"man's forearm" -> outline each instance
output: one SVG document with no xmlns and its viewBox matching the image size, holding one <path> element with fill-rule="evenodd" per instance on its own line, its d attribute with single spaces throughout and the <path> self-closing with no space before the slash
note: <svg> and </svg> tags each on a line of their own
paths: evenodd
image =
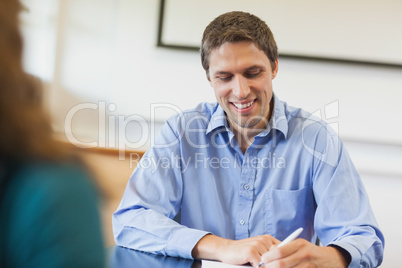
<svg viewBox="0 0 402 268">
<path fill-rule="evenodd" d="M 228 240 L 211 234 L 207 234 L 202 238 L 199 241 L 195 246 L 192 251 L 192 255 L 194 258 L 201 259 L 217 260 L 221 261 L 219 254 L 219 249 L 225 246 L 225 244 L 228 244 Z"/>
<path fill-rule="evenodd" d="M 195 246 L 192 251 L 193 258 L 216 260 L 232 264 L 242 264 L 251 263 L 254 267 L 260 262 L 262 254 L 268 251 L 271 246 L 279 244 L 281 242 L 269 235 L 265 235 L 239 240 L 232 240 L 223 238 L 210 234 L 203 237 Z"/>
</svg>

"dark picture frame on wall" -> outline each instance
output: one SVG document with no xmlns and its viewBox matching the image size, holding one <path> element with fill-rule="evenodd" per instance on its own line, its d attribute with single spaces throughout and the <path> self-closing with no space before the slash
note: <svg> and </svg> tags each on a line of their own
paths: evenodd
<svg viewBox="0 0 402 268">
<path fill-rule="evenodd" d="M 157 47 L 194 51 L 199 50 L 199 44 L 204 27 L 214 18 L 218 15 L 231 10 L 242 10 L 255 14 L 268 23 L 272 30 L 278 43 L 280 56 L 285 58 L 320 61 L 325 61 L 382 66 L 396 68 L 402 68 L 402 35 L 397 33 L 399 28 L 395 24 L 399 22 L 402 26 L 402 16 L 396 17 L 397 10 L 402 10 L 402 2 L 388 0 L 378 1 L 377 6 L 364 5 L 365 1 L 359 0 L 350 2 L 346 0 L 330 1 L 311 0 L 295 1 L 286 0 L 280 1 L 268 0 L 264 1 L 258 0 L 206 0 L 202 1 L 184 0 L 160 0 L 157 42 Z"/>
</svg>

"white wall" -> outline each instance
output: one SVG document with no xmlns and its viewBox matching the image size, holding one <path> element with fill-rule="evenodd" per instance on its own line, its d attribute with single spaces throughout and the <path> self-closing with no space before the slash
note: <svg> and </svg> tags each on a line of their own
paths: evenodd
<svg viewBox="0 0 402 268">
<path fill-rule="evenodd" d="M 385 242 L 384 261 L 381 267 L 386 268 L 392 268 L 401 267 L 402 262 L 401 259 L 401 249 L 400 242 L 402 238 L 402 233 L 400 230 L 400 223 L 402 220 L 402 210 L 400 206 L 402 202 L 401 192 L 402 188 L 402 182 L 401 178 L 383 176 L 379 176 L 367 174 L 362 174 L 362 178 L 369 196 L 372 207 L 377 219 L 377 221 L 385 237 Z"/>
</svg>

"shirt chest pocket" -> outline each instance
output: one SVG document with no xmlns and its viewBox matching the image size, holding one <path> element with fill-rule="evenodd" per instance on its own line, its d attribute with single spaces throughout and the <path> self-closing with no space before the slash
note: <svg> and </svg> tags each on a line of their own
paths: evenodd
<svg viewBox="0 0 402 268">
<path fill-rule="evenodd" d="M 272 190 L 267 190 L 265 193 L 265 206 L 266 206 L 264 218 L 265 224 L 265 232 L 272 235 L 278 239 L 282 240 L 299 227 L 303 227 L 304 231 L 300 237 L 310 240 L 314 234 L 314 230 L 313 226 L 314 222 L 314 217 L 316 206 L 313 193 L 310 185 L 297 190 L 280 190 L 276 189 Z"/>
</svg>

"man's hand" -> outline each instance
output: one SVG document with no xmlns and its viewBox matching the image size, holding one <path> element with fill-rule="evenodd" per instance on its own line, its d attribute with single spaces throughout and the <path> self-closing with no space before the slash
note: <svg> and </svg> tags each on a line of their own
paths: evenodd
<svg viewBox="0 0 402 268">
<path fill-rule="evenodd" d="M 278 245 L 280 241 L 269 235 L 265 235 L 239 240 L 234 240 L 226 239 L 213 235 L 206 235 L 197 243 L 192 252 L 193 258 L 216 260 L 226 263 L 239 265 L 249 263 L 255 267 L 259 264 L 262 255 L 268 251 L 273 245 Z"/>
<path fill-rule="evenodd" d="M 346 262 L 338 250 L 332 247 L 323 247 L 317 246 L 303 239 L 296 239 L 288 244 L 278 248 L 274 246 L 267 252 L 263 255 L 261 259 L 264 263 L 266 268 L 276 267 L 276 268 L 299 267 L 314 267 L 343 268 L 347 267 Z"/>
</svg>

